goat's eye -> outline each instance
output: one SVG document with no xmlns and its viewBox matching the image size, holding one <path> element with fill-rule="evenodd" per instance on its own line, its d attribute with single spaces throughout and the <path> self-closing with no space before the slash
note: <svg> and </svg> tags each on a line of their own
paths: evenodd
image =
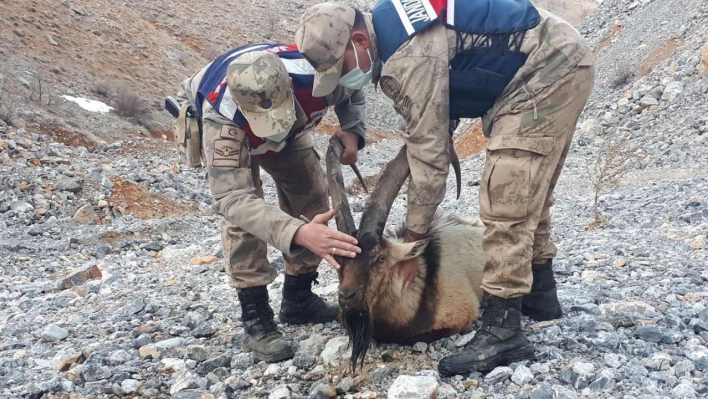
<svg viewBox="0 0 708 399">
<path fill-rule="evenodd" d="M 386 259 L 385 255 L 381 255 L 377 258 L 377 262 L 380 263 L 384 263 Z"/>
</svg>

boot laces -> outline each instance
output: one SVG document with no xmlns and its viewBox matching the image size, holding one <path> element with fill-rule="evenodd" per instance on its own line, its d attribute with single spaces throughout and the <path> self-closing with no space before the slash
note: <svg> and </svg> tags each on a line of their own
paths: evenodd
<svg viewBox="0 0 708 399">
<path fill-rule="evenodd" d="M 273 315 L 272 309 L 266 303 L 256 305 L 256 311 L 259 316 L 256 323 L 262 330 L 265 334 L 278 330 L 274 320 Z"/>
<path fill-rule="evenodd" d="M 487 341 L 492 338 L 499 338 L 492 332 L 491 327 L 495 327 L 500 325 L 506 315 L 506 310 L 503 301 L 495 300 L 485 297 L 483 300 L 482 311 L 480 318 L 482 325 L 476 333 L 474 337 L 468 346 L 475 347 L 480 344 Z"/>
<path fill-rule="evenodd" d="M 484 327 L 489 326 L 494 326 L 498 324 L 503 317 L 506 309 L 503 302 L 498 300 L 491 300 L 487 299 L 482 312 L 481 319 Z"/>
</svg>

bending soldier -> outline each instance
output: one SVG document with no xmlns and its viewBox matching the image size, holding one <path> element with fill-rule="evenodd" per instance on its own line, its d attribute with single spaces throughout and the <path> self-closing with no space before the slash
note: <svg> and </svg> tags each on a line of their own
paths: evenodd
<svg viewBox="0 0 708 399">
<path fill-rule="evenodd" d="M 342 130 L 337 133 L 345 147 L 341 162 L 352 165 L 365 142 L 364 93 L 337 87 L 325 97 L 312 97 L 314 70 L 293 45 L 257 44 L 235 48 L 217 58 L 180 85 L 178 98 L 181 103 L 191 105 L 199 115 L 202 125 L 202 157 L 206 168 L 215 213 L 222 216 L 221 237 L 226 269 L 240 300 L 244 330 L 244 348 L 252 350 L 257 359 L 274 362 L 292 358 L 295 352 L 276 327 L 266 288 L 276 277 L 277 271 L 267 260 L 267 244 L 282 251 L 285 263 L 285 277 L 279 320 L 293 324 L 331 322 L 339 315 L 339 305 L 325 301 L 311 291 L 312 282 L 316 279 L 318 266 L 323 258 L 337 266 L 332 254 L 354 257 L 360 250 L 355 239 L 327 226 L 334 213 L 329 210 L 325 177 L 313 144 L 311 132 L 325 114 L 329 106 L 333 104 Z M 261 168 L 270 174 L 276 185 L 279 207 L 269 205 L 264 201 L 260 175 Z M 301 215 L 313 221 L 307 223 L 300 219 Z"/>
<path fill-rule="evenodd" d="M 480 217 L 487 229 L 482 243 L 485 255 L 483 327 L 464 350 L 441 359 L 438 370 L 445 375 L 490 370 L 501 364 L 535 357 L 533 348 L 521 331 L 522 312 L 537 320 L 560 318 L 563 311 L 557 297 L 552 267 L 557 248 L 550 240 L 552 195 L 571 143 L 577 121 L 593 87 L 595 68 L 591 53 L 573 26 L 544 10 L 538 9 L 528 0 L 381 0 L 368 14 L 344 5 L 325 3 L 314 5 L 303 14 L 296 36 L 297 47 L 316 69 L 314 95 L 329 95 L 338 83 L 358 90 L 373 80 L 394 103 L 395 110 L 405 120 L 407 153 L 411 173 L 407 198 L 406 242 L 414 241 L 425 232 L 445 194 L 449 157 L 449 125 L 462 118 L 482 118 L 484 133 L 488 138 L 486 162 L 479 189 Z M 402 262 L 400 269 L 409 282 L 416 277 L 417 260 Z"/>
</svg>

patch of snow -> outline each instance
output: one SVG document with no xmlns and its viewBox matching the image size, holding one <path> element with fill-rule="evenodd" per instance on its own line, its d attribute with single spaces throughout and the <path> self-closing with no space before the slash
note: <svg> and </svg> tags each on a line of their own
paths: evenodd
<svg viewBox="0 0 708 399">
<path fill-rule="evenodd" d="M 62 97 L 69 101 L 75 102 L 82 108 L 88 111 L 92 112 L 96 112 L 104 114 L 108 112 L 113 109 L 113 108 L 104 103 L 100 101 L 94 100 L 90 100 L 85 98 L 66 96 L 68 95 L 63 95 Z"/>
</svg>

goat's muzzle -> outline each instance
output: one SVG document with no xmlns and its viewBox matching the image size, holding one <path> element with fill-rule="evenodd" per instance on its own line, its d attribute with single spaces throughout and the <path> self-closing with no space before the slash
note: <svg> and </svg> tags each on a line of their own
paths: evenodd
<svg viewBox="0 0 708 399">
<path fill-rule="evenodd" d="M 360 310 L 365 308 L 365 304 L 362 297 L 357 290 L 353 289 L 340 289 L 339 294 L 339 303 L 341 308 L 346 312 L 356 312 Z"/>
</svg>

